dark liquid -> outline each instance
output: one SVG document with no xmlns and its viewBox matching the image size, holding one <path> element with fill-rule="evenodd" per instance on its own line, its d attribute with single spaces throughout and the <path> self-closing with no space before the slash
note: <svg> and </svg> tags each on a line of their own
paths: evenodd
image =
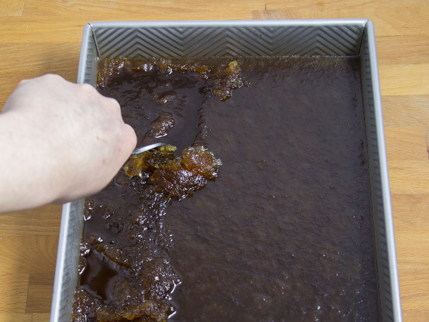
<svg viewBox="0 0 429 322">
<path fill-rule="evenodd" d="M 180 282 L 168 300 L 177 310 L 168 321 L 379 321 L 377 279 L 375 266 L 364 118 L 358 58 L 255 58 L 239 60 L 242 75 L 250 85 L 234 90 L 231 98 L 223 101 L 204 92 L 205 82 L 190 72 L 174 73 L 166 78 L 159 78 L 156 70 L 149 73 L 128 71 L 125 75 L 113 77 L 101 93 L 119 100 L 123 109 L 124 120 L 136 129 L 141 144 L 150 124 L 162 110 L 173 113 L 177 124 L 162 141 L 178 146 L 180 150 L 192 144 L 200 131 L 206 127 L 206 136 L 199 136 L 197 140 L 222 160 L 218 178 L 186 200 L 169 202 L 164 211 L 146 214 L 153 228 L 143 230 L 141 243 L 154 244 L 168 261 L 167 274 L 180 276 Z M 96 205 L 109 205 L 120 219 L 121 231 L 133 225 L 125 223 L 147 200 L 141 197 L 146 186 L 134 178 L 133 184 L 126 188 L 113 183 L 92 199 Z M 121 274 L 128 274 L 126 268 L 115 266 L 93 250 L 87 258 L 89 264 L 80 279 L 80 285 L 92 295 L 105 301 L 112 301 L 105 289 L 108 281 Z M 117 226 L 113 225 L 106 229 L 106 220 L 100 217 L 104 210 L 97 206 L 92 220 L 86 223 L 85 232 L 101 236 L 105 245 L 115 238 Z M 153 88 L 176 95 L 175 99 L 163 105 L 153 101 Z"/>
</svg>

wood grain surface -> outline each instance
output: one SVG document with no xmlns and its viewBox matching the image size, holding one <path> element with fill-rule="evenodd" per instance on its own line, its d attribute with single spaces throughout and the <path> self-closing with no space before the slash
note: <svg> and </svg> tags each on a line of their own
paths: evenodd
<svg viewBox="0 0 429 322">
<path fill-rule="evenodd" d="M 179 0 L 0 0 L 0 109 L 21 79 L 34 77 L 47 73 L 56 73 L 71 81 L 76 81 L 83 25 L 91 21 L 148 20 L 306 19 L 311 18 L 368 18 L 374 21 L 378 54 L 386 140 L 394 219 L 403 315 L 405 321 L 429 321 L 429 86 L 429 0 L 303 0 L 219 0 L 213 1 Z M 0 216 L 0 322 L 19 321 L 49 321 L 61 211 L 61 207 L 49 205 L 27 212 Z"/>
</svg>

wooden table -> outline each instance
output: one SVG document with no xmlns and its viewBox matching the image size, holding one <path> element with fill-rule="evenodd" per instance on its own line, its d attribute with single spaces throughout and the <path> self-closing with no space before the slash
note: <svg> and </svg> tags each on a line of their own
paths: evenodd
<svg viewBox="0 0 429 322">
<path fill-rule="evenodd" d="M 21 78 L 30 78 L 47 73 L 56 73 L 71 81 L 76 81 L 83 25 L 90 21 L 137 20 L 290 19 L 326 18 L 368 18 L 374 21 L 377 43 L 387 148 L 404 321 L 429 321 L 429 162 L 428 158 L 429 140 L 429 0 L 294 0 L 219 0 L 213 1 L 179 0 L 0 0 L 0 109 Z M 48 205 L 28 212 L 0 216 L 0 321 L 48 321 L 51 302 L 60 220 L 61 207 Z"/>
</svg>

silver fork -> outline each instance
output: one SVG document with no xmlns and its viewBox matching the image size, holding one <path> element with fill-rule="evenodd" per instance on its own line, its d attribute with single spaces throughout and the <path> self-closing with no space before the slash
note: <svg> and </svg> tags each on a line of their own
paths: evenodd
<svg viewBox="0 0 429 322">
<path fill-rule="evenodd" d="M 164 143 L 155 143 L 146 146 L 140 147 L 135 149 L 131 154 L 138 154 L 147 151 L 157 148 L 161 146 L 165 146 L 168 144 Z"/>
</svg>

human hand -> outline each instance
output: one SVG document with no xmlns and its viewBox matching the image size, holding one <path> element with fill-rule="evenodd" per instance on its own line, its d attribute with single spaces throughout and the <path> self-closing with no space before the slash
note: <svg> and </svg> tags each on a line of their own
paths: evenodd
<svg viewBox="0 0 429 322">
<path fill-rule="evenodd" d="M 116 100 L 102 96 L 91 85 L 70 83 L 57 75 L 46 75 L 34 79 L 21 81 L 4 106 L 0 119 L 0 213 L 28 209 L 52 202 L 61 203 L 78 199 L 97 192 L 107 185 L 127 159 L 136 145 L 136 136 L 134 130 L 122 120 L 119 104 Z"/>
</svg>

